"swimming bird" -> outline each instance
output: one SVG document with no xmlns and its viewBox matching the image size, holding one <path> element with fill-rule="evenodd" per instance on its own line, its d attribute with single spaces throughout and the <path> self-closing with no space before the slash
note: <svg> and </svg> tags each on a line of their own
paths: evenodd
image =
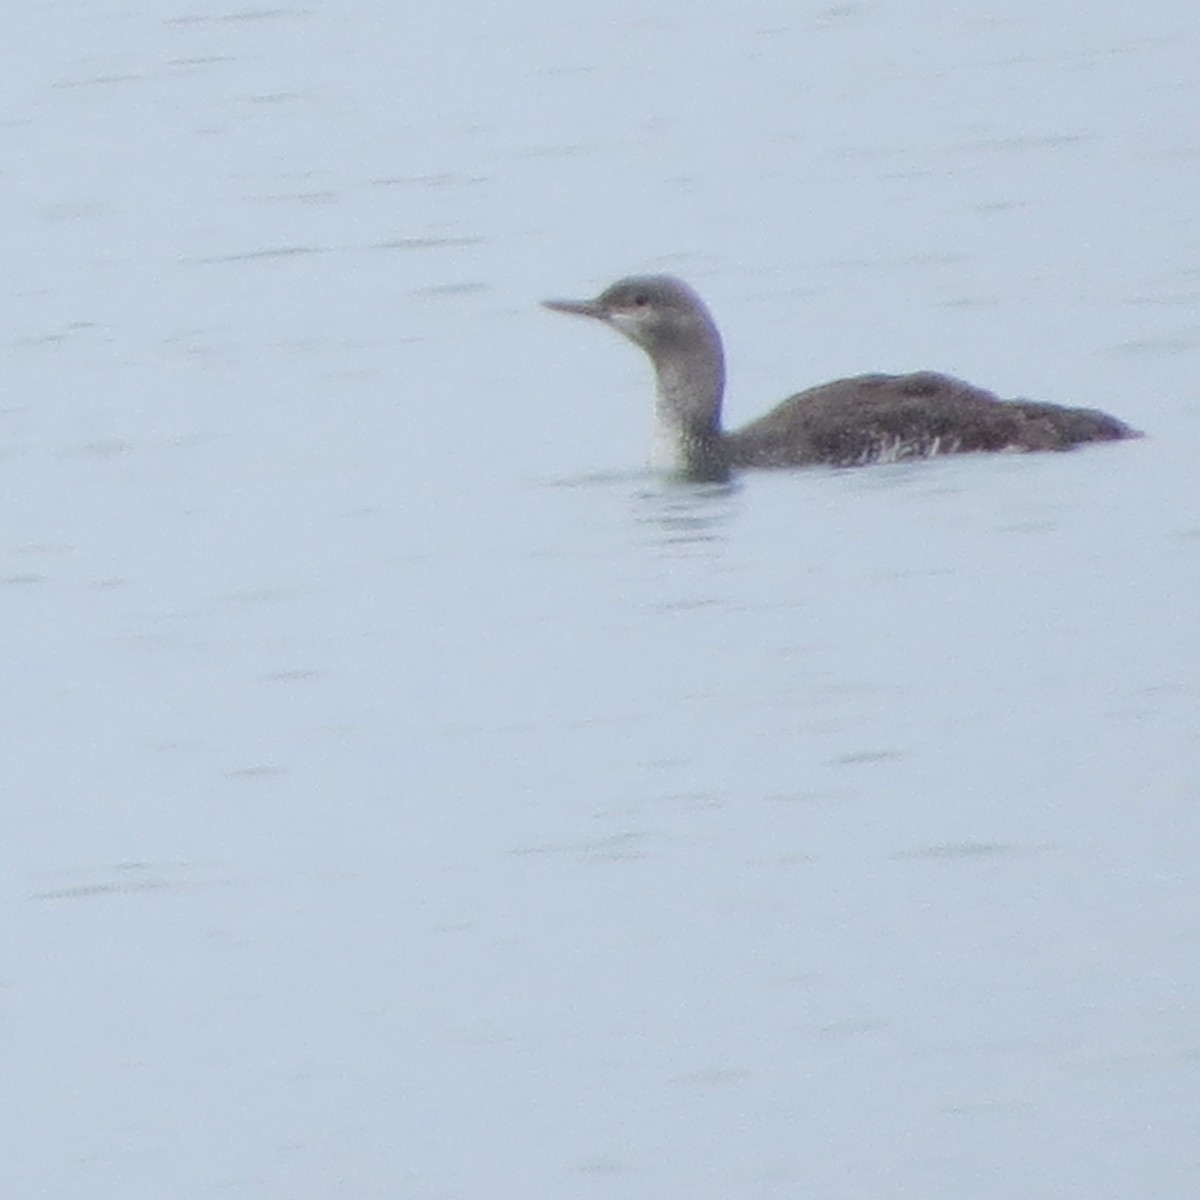
<svg viewBox="0 0 1200 1200">
<path fill-rule="evenodd" d="M 594 318 L 614 328 L 648 353 L 656 374 L 658 431 L 672 468 L 688 478 L 720 480 L 739 467 L 787 467 L 821 463 L 844 467 L 961 452 L 1013 450 L 1063 450 L 1080 443 L 1141 436 L 1123 422 L 1100 411 L 1020 399 L 1004 401 L 992 393 L 948 375 L 927 371 L 903 375 L 869 374 L 833 381 L 795 394 L 762 417 L 736 431 L 724 432 L 720 419 L 726 373 L 721 335 L 706 305 L 690 286 L 669 274 L 622 278 L 591 300 L 547 300 L 542 303 L 551 310 Z"/>
</svg>

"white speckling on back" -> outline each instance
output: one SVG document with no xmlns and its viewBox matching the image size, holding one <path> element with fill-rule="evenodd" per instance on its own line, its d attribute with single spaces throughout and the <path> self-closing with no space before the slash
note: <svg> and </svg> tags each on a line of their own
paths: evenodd
<svg viewBox="0 0 1200 1200">
<path fill-rule="evenodd" d="M 887 465 L 911 459 L 958 453 L 961 449 L 961 439 L 937 435 L 930 438 L 907 438 L 898 435 L 874 439 L 868 443 L 854 460 L 846 465 L 858 466 L 874 464 Z"/>
</svg>

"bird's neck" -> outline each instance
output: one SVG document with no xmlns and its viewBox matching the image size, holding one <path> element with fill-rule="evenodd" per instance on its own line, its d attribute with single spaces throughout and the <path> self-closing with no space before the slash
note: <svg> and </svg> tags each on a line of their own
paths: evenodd
<svg viewBox="0 0 1200 1200">
<path fill-rule="evenodd" d="M 720 418 L 724 386 L 724 361 L 719 337 L 713 329 L 702 331 L 704 336 L 678 348 L 669 348 L 656 354 L 654 362 L 657 379 L 656 417 L 658 430 L 658 458 L 662 464 L 689 477 L 701 479 L 722 479 L 729 473 Z"/>
</svg>

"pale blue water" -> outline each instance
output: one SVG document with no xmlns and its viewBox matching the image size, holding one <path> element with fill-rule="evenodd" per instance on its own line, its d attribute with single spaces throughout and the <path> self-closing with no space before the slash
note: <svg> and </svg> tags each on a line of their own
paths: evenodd
<svg viewBox="0 0 1200 1200">
<path fill-rule="evenodd" d="M 0 546 L 3 769 L 0 779 L 0 1025 L 6 1194 L 50 1200 L 504 1198 L 1039 1200 L 1191 1196 L 1200 1167 L 1200 780 L 1200 604 L 1198 139 L 1200 16 L 1183 0 L 1133 7 L 1001 2 L 984 15 L 937 6 L 463 5 L 444 13 L 371 3 L 242 9 L 80 1 L 0 14 L 5 180 Z M 1065 455 L 980 457 L 864 470 L 745 475 L 729 490 L 672 485 L 646 473 L 651 383 L 640 355 L 603 331 L 539 311 L 540 296 L 587 293 L 629 271 L 668 269 L 699 286 L 728 335 L 734 423 L 800 387 L 848 372 L 939 367 L 1007 393 L 1096 405 L 1148 430 L 1148 439 Z"/>
</svg>

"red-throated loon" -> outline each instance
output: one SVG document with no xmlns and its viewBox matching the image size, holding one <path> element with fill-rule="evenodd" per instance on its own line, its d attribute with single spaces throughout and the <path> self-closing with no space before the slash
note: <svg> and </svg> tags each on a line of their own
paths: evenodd
<svg viewBox="0 0 1200 1200">
<path fill-rule="evenodd" d="M 870 374 L 835 381 L 794 394 L 761 418 L 732 433 L 721 430 L 721 408 L 725 378 L 722 338 L 706 306 L 690 286 L 669 275 L 622 278 L 591 301 L 545 300 L 548 309 L 596 318 L 618 330 L 648 353 L 657 374 L 657 418 L 677 470 L 691 478 L 722 479 L 737 467 L 785 467 L 820 463 L 851 466 L 951 453 L 1009 450 L 1061 450 L 1083 442 L 1135 438 L 1139 433 L 1102 411 L 1024 400 L 1005 400 L 954 377 L 926 371 L 905 375 Z"/>
</svg>

